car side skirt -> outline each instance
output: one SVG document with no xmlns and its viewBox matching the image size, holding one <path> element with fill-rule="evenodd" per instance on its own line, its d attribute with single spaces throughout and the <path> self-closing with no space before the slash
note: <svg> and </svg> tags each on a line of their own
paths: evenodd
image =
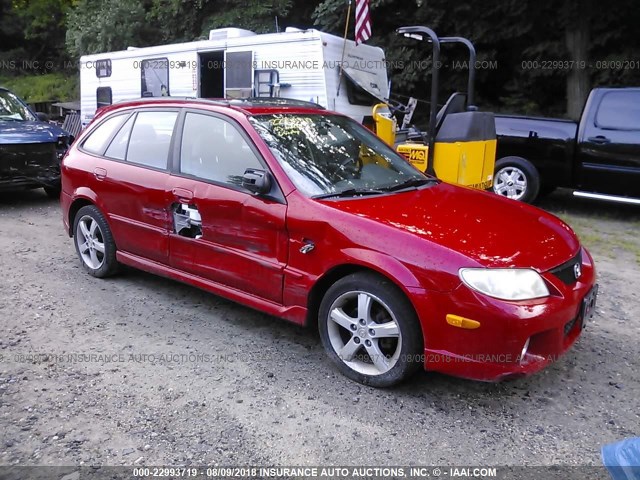
<svg viewBox="0 0 640 480">
<path fill-rule="evenodd" d="M 307 309 L 300 306 L 285 306 L 263 299 L 192 274 L 187 273 L 147 259 L 125 252 L 119 251 L 115 254 L 118 262 L 131 267 L 185 283 L 244 305 L 268 314 L 279 317 L 302 326 L 306 323 Z"/>
</svg>

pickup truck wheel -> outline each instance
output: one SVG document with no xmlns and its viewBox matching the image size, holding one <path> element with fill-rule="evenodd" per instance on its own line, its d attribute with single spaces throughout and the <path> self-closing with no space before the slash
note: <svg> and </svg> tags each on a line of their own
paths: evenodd
<svg viewBox="0 0 640 480">
<path fill-rule="evenodd" d="M 495 171 L 493 186 L 494 193 L 512 199 L 529 203 L 532 203 L 538 195 L 540 188 L 540 177 L 535 167 L 526 159 L 519 157 L 506 157 L 497 161 Z"/>
</svg>

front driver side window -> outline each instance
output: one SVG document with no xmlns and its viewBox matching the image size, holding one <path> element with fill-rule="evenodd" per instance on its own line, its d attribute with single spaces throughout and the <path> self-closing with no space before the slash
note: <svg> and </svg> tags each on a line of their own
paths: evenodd
<svg viewBox="0 0 640 480">
<path fill-rule="evenodd" d="M 181 162 L 180 171 L 185 174 L 191 175 L 207 180 L 239 186 L 242 184 L 242 176 L 247 168 L 264 169 L 258 158 L 247 142 L 234 125 L 227 121 L 214 116 L 190 112 L 186 114 L 181 146 Z"/>
</svg>

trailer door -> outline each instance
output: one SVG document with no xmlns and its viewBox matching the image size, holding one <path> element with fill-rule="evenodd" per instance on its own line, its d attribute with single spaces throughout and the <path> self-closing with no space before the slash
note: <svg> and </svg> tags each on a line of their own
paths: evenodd
<svg viewBox="0 0 640 480">
<path fill-rule="evenodd" d="M 218 50 L 220 51 L 201 52 L 198 54 L 199 60 L 199 73 L 198 96 L 202 98 L 224 98 L 225 94 L 224 89 L 224 50 Z"/>
</svg>

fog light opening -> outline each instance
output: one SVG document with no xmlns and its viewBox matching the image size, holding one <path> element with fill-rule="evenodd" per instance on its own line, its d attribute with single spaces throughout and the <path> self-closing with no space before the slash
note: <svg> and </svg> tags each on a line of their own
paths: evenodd
<svg viewBox="0 0 640 480">
<path fill-rule="evenodd" d="M 519 359 L 520 357 L 520 363 L 522 363 L 524 362 L 524 358 L 527 353 L 529 347 L 530 341 L 530 336 L 526 341 L 523 347 Z"/>
</svg>

